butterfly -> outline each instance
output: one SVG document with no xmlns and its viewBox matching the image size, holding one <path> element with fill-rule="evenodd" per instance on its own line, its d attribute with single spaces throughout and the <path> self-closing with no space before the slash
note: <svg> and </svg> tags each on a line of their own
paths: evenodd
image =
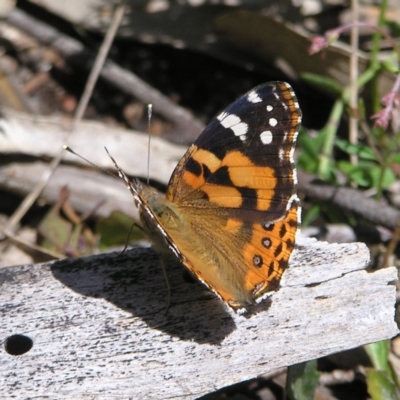
<svg viewBox="0 0 400 400">
<path fill-rule="evenodd" d="M 280 278 L 287 267 L 294 248 L 300 220 L 300 208 L 296 190 L 297 179 L 293 155 L 302 115 L 296 96 L 289 84 L 277 81 L 263 84 L 254 88 L 231 104 L 209 124 L 189 148 L 176 167 L 170 179 L 165 195 L 135 178 L 131 181 L 111 156 L 119 174 L 132 194 L 139 211 L 144 230 L 151 239 L 155 248 L 167 248 L 201 281 L 210 288 L 235 311 L 244 312 L 248 305 L 260 302 L 279 286 Z"/>
</svg>

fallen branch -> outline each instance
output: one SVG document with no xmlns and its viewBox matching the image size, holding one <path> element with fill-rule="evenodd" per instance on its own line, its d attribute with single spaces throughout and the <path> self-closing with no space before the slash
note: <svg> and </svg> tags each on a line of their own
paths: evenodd
<svg viewBox="0 0 400 400">
<path fill-rule="evenodd" d="M 172 290 L 172 305 L 165 315 L 167 291 L 157 254 L 147 249 L 135 249 L 120 258 L 113 254 L 58 261 L 49 264 L 7 267 L 0 270 L 0 299 L 3 311 L 0 333 L 4 341 L 13 334 L 25 335 L 33 340 L 33 348 L 22 356 L 12 356 L 3 350 L 0 354 L 0 383 L 3 395 L 24 398 L 32 395 L 65 398 L 88 395 L 117 398 L 166 398 L 193 399 L 222 387 L 260 375 L 279 368 L 392 337 L 399 332 L 394 320 L 395 286 L 388 284 L 398 278 L 396 268 L 389 268 L 370 273 L 364 271 L 370 257 L 365 244 L 330 245 L 312 240 L 301 244 L 294 256 L 290 268 L 285 272 L 280 289 L 244 317 L 234 314 L 208 290 L 200 284 L 186 282 L 181 267 L 175 263 L 168 263 L 167 268 Z"/>
<path fill-rule="evenodd" d="M 4 110 L 0 116 L 0 155 L 15 154 L 28 155 L 34 157 L 53 157 L 57 155 L 67 141 L 70 147 L 78 153 L 103 168 L 115 169 L 110 159 L 104 149 L 105 146 L 128 174 L 139 177 L 147 177 L 148 135 L 126 129 L 115 127 L 111 128 L 103 123 L 92 121 L 82 121 L 73 133 L 69 133 L 69 125 L 59 117 L 37 116 L 8 110 Z M 150 178 L 167 184 L 173 170 L 186 150 L 186 147 L 172 144 L 160 138 L 153 137 L 150 146 Z M 82 164 L 88 166 L 86 162 L 66 152 L 63 160 L 76 164 Z"/>
<path fill-rule="evenodd" d="M 129 94 L 140 100 L 145 104 L 151 103 L 156 112 L 175 124 L 180 135 L 172 136 L 181 143 L 193 141 L 204 128 L 204 124 L 197 119 L 188 111 L 172 102 L 168 97 L 164 95 L 142 80 L 130 71 L 122 68 L 110 60 L 108 60 L 103 67 L 100 75 L 105 80 L 121 90 L 125 93 Z M 30 16 L 19 9 L 15 8 L 6 18 L 6 22 L 20 29 L 35 38 L 43 44 L 50 46 L 64 56 L 71 63 L 81 68 L 91 69 L 95 55 L 81 43 L 74 39 L 58 31 L 54 28 Z"/>
<path fill-rule="evenodd" d="M 41 198 L 45 200 L 48 204 L 54 204 L 59 200 L 60 194 L 60 190 L 64 187 L 68 188 L 70 202 L 75 211 L 81 214 L 90 214 L 96 217 L 109 217 L 112 212 L 118 210 L 138 220 L 139 220 L 138 209 L 134 204 L 132 195 L 128 192 L 120 179 L 116 177 L 114 178 L 97 171 L 84 170 L 71 166 L 66 166 L 62 165 L 57 168 L 53 175 L 41 194 Z M 34 186 L 41 175 L 47 169 L 47 164 L 42 162 L 35 162 L 31 163 L 11 163 L 4 166 L 0 166 L 0 188 L 19 195 L 25 195 Z"/>
<path fill-rule="evenodd" d="M 325 204 L 331 204 L 341 209 L 358 215 L 374 224 L 379 225 L 394 230 L 400 221 L 400 211 L 389 205 L 367 197 L 360 191 L 355 189 L 343 187 L 337 187 L 317 179 L 315 176 L 299 171 L 298 175 L 299 181 L 299 190 L 316 201 L 322 202 Z"/>
</svg>

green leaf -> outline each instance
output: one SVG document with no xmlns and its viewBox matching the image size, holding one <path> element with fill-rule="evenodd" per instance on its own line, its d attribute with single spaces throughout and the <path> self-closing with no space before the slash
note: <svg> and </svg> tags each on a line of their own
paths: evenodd
<svg viewBox="0 0 400 400">
<path fill-rule="evenodd" d="M 368 392 L 372 399 L 373 400 L 399 400 L 396 394 L 396 388 L 394 384 L 387 376 L 384 372 L 371 369 L 367 369 L 367 386 Z"/>
<path fill-rule="evenodd" d="M 359 165 L 361 164 L 355 165 L 347 161 L 339 161 L 337 164 L 338 169 L 348 176 L 348 180 L 352 181 L 358 185 L 363 187 L 367 187 L 371 185 L 371 180 L 367 172 Z M 376 166 L 374 165 L 370 165 L 369 168 Z"/>
<path fill-rule="evenodd" d="M 313 157 L 310 157 L 308 153 L 301 153 L 297 161 L 297 167 L 302 170 L 309 173 L 316 173 L 316 172 L 318 168 L 318 160 Z"/>
<path fill-rule="evenodd" d="M 391 156 L 390 155 L 389 162 L 392 163 L 399 163 L 400 165 L 400 154 L 395 154 Z"/>
<path fill-rule="evenodd" d="M 388 361 L 389 349 L 389 343 L 388 339 L 383 341 L 377 342 L 366 345 L 365 348 L 368 354 L 375 369 L 382 371 L 388 371 L 388 367 L 389 363 Z"/>
<path fill-rule="evenodd" d="M 333 93 L 340 95 L 342 94 L 343 88 L 334 80 L 317 74 L 309 73 L 302 73 L 301 76 L 305 81 L 312 84 L 327 90 Z"/>
<path fill-rule="evenodd" d="M 374 187 L 378 187 L 379 185 L 384 189 L 386 188 L 396 180 L 396 176 L 393 171 L 389 168 L 385 168 L 384 172 L 382 177 L 382 167 L 380 166 L 375 166 L 374 168 L 370 169 L 369 173 L 371 177 L 371 186 Z"/>
<path fill-rule="evenodd" d="M 393 171 L 389 168 L 385 168 L 379 165 L 372 161 L 359 161 L 359 164 L 354 165 L 347 161 L 339 161 L 337 164 L 338 169 L 347 175 L 348 179 L 352 181 L 358 185 L 364 187 L 373 187 L 377 188 L 379 187 L 386 188 L 396 180 L 396 177 Z M 383 170 L 383 176 L 381 175 Z"/>
<path fill-rule="evenodd" d="M 310 173 L 314 173 L 317 171 L 319 162 L 318 151 L 319 153 L 318 144 L 315 139 L 305 135 L 300 136 L 299 145 L 302 151 L 299 156 L 297 163 L 298 167 L 303 170 Z"/>
<path fill-rule="evenodd" d="M 318 156 L 321 150 L 323 143 L 323 138 L 319 135 L 315 137 L 312 137 L 306 134 L 299 135 L 298 143 L 302 151 L 303 152 L 309 154 L 310 157 L 315 157 L 313 158 L 318 159 Z"/>
<path fill-rule="evenodd" d="M 61 217 L 59 213 L 59 209 L 58 205 L 54 205 L 47 213 L 41 221 L 38 227 L 38 231 L 41 236 L 40 245 L 49 250 L 54 250 L 62 252 L 69 243 L 73 229 L 73 224 Z"/>
<path fill-rule="evenodd" d="M 311 207 L 305 215 L 302 215 L 302 226 L 306 227 L 307 226 L 311 224 L 319 215 L 321 211 L 321 209 L 319 205 L 312 205 Z"/>
<path fill-rule="evenodd" d="M 100 234 L 101 237 L 99 246 L 101 250 L 103 250 L 116 245 L 124 245 L 127 241 L 127 237 L 132 226 L 136 221 L 119 211 L 115 211 L 107 218 L 101 219 L 97 224 L 96 229 L 96 233 Z M 132 240 L 138 240 L 144 237 L 143 231 L 135 227 L 129 237 Z"/>
<path fill-rule="evenodd" d="M 319 377 L 319 373 L 317 370 L 317 360 L 311 360 L 306 362 L 298 364 L 293 365 L 288 368 L 286 387 L 287 395 L 290 400 L 306 400 L 313 399 L 315 390 L 318 385 Z"/>
<path fill-rule="evenodd" d="M 341 139 L 336 139 L 335 141 L 335 145 L 340 149 L 348 154 L 352 155 L 356 155 L 366 160 L 372 160 L 376 161 L 377 159 L 375 154 L 371 148 L 361 144 L 352 144 L 345 140 Z"/>
<path fill-rule="evenodd" d="M 397 65 L 392 62 L 391 62 L 387 60 L 383 60 L 382 63 L 383 67 L 387 70 L 394 74 L 399 74 L 399 69 Z"/>
<path fill-rule="evenodd" d="M 400 36 L 400 24 L 396 20 L 386 19 L 385 20 L 385 25 L 390 29 L 392 37 L 393 36 Z"/>
<path fill-rule="evenodd" d="M 317 136 L 312 137 L 305 133 L 299 136 L 299 146 L 302 150 L 298 159 L 298 167 L 303 170 L 310 173 L 317 173 L 318 171 L 321 160 L 321 153 L 325 143 L 327 135 L 327 130 L 322 129 Z"/>
</svg>

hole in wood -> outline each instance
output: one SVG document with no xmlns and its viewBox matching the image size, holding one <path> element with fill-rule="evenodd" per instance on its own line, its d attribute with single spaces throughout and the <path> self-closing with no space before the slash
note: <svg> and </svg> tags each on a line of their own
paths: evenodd
<svg viewBox="0 0 400 400">
<path fill-rule="evenodd" d="M 28 352 L 33 346 L 33 340 L 28 337 L 20 334 L 16 334 L 7 338 L 5 342 L 5 349 L 8 354 L 13 355 L 21 355 Z"/>
</svg>

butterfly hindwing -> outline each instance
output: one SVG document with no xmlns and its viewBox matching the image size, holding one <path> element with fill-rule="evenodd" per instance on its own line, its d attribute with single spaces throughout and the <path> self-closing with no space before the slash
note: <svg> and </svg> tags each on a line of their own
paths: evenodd
<svg viewBox="0 0 400 400">
<path fill-rule="evenodd" d="M 288 264 L 290 256 L 293 250 L 299 223 L 299 211 L 298 200 L 294 199 L 288 212 L 282 219 L 273 223 L 267 221 L 258 223 L 242 221 L 204 212 L 199 216 L 185 216 L 185 221 L 191 228 L 187 230 L 181 228 L 179 232 L 170 230 L 172 241 L 179 248 L 181 261 L 185 266 L 219 295 L 227 304 L 236 309 L 242 308 L 263 298 L 264 294 L 277 288 L 281 277 Z"/>
</svg>

